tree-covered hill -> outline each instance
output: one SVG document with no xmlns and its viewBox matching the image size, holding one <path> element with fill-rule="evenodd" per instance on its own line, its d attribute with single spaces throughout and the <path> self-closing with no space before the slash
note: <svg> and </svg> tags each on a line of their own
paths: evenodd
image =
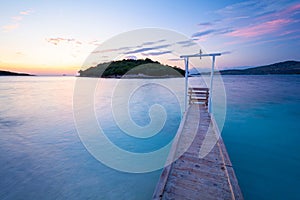
<svg viewBox="0 0 300 200">
<path fill-rule="evenodd" d="M 128 59 L 121 60 L 108 63 L 101 63 L 94 67 L 91 67 L 85 70 L 79 70 L 80 77 L 91 77 L 114 78 L 118 78 L 122 77 L 133 78 L 160 78 L 175 77 L 179 77 L 184 76 L 185 71 L 181 69 L 176 67 L 172 67 L 168 65 L 164 65 L 158 62 L 159 61 L 154 61 L 148 58 L 144 59 L 140 59 L 136 60 Z"/>
</svg>

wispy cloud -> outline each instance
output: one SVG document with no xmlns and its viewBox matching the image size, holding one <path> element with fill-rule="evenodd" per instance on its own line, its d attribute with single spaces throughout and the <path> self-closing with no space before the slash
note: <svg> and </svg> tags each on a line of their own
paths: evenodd
<svg viewBox="0 0 300 200">
<path fill-rule="evenodd" d="M 141 48 L 131 51 L 126 52 L 125 54 L 129 54 L 142 53 L 142 52 L 154 50 L 154 48 L 150 47 L 146 48 Z"/>
<path fill-rule="evenodd" d="M 251 25 L 245 26 L 232 32 L 227 35 L 229 36 L 240 37 L 244 37 L 248 38 L 250 37 L 265 36 L 269 36 L 270 33 L 275 33 L 272 35 L 276 36 L 280 36 L 289 34 L 294 32 L 294 30 L 290 30 L 288 26 L 292 24 L 299 23 L 299 19 L 294 18 L 295 15 L 300 12 L 300 5 L 299 3 L 287 7 L 277 11 L 277 12 L 272 11 L 266 12 L 256 16 L 257 17 L 253 20 L 259 22 L 259 23 Z"/>
<path fill-rule="evenodd" d="M 265 22 L 261 24 L 253 25 L 236 30 L 230 33 L 228 33 L 228 36 L 240 37 L 244 37 L 248 38 L 251 37 L 255 37 L 264 35 L 272 33 L 278 30 L 282 27 L 292 22 L 292 20 L 286 19 L 275 19 L 277 20 L 273 20 Z"/>
<path fill-rule="evenodd" d="M 203 22 L 198 24 L 200 26 L 212 26 L 214 24 L 211 22 Z"/>
<path fill-rule="evenodd" d="M 136 49 L 131 51 L 125 52 L 125 54 L 132 54 L 145 52 L 150 51 L 161 49 L 166 48 L 170 46 L 169 44 L 165 44 L 167 45 L 162 45 L 150 47 L 144 47 Z"/>
<path fill-rule="evenodd" d="M 283 41 L 291 40 L 295 41 L 299 41 L 300 35 L 298 34 L 294 35 L 290 35 L 286 37 L 282 37 L 274 38 L 271 39 L 259 40 L 252 42 L 246 44 L 247 48 L 249 46 L 254 46 L 262 44 L 270 43 L 274 42 Z"/>
<path fill-rule="evenodd" d="M 181 61 L 185 59 L 182 58 L 172 58 L 168 59 L 168 61 Z"/>
<path fill-rule="evenodd" d="M 200 37 L 211 34 L 212 33 L 216 31 L 212 29 L 210 30 L 202 31 L 194 33 L 192 36 L 193 37 Z"/>
<path fill-rule="evenodd" d="M 249 1 L 245 1 L 229 5 L 216 11 L 216 13 L 222 16 L 233 16 L 240 15 L 240 13 L 246 13 L 245 11 L 257 9 L 261 10 L 264 6 L 259 2 L 261 1 L 251 0 Z M 239 11 L 244 11 L 242 12 L 237 12 Z"/>
<path fill-rule="evenodd" d="M 24 10 L 26 11 L 22 11 L 21 10 L 20 15 L 28 15 L 32 13 L 32 10 Z"/>
<path fill-rule="evenodd" d="M 197 45 L 194 40 L 190 39 L 188 40 L 176 42 L 178 43 L 175 43 L 181 45 L 181 47 L 190 47 L 196 45 Z"/>
<path fill-rule="evenodd" d="M 221 35 L 226 34 L 234 31 L 231 28 L 227 27 L 228 28 L 218 29 L 211 29 L 203 31 L 201 31 L 197 32 L 192 35 L 193 38 L 197 38 L 199 39 L 206 36 L 211 35 Z"/>
<path fill-rule="evenodd" d="M 61 43 L 70 43 L 80 45 L 83 43 L 81 42 L 80 41 L 73 38 L 67 38 L 57 37 L 55 38 L 46 38 L 46 40 L 49 44 L 50 43 L 54 45 L 57 45 Z"/>
<path fill-rule="evenodd" d="M 164 42 L 165 41 L 167 40 L 164 39 L 163 39 L 156 41 L 144 42 L 142 45 L 142 46 L 153 45 Z"/>
<path fill-rule="evenodd" d="M 145 42 L 139 45 L 133 46 L 125 46 L 117 48 L 105 49 L 98 49 L 92 52 L 92 53 L 97 54 L 112 52 L 117 52 L 127 54 L 143 53 L 144 52 L 155 50 L 168 47 L 169 46 L 170 46 L 169 44 L 163 45 L 159 45 L 157 44 L 167 41 L 163 39 L 161 39 L 161 40 Z M 157 46 L 152 46 L 155 45 Z"/>
<path fill-rule="evenodd" d="M 98 46 L 100 45 L 100 42 L 98 40 L 94 40 L 89 42 L 88 43 L 88 44 Z"/>
<path fill-rule="evenodd" d="M 97 54 L 112 52 L 119 52 L 126 51 L 130 50 L 134 48 L 139 48 L 143 46 L 137 46 L 133 47 L 125 46 L 126 47 L 114 48 L 108 49 L 104 49 L 98 50 L 98 49 L 93 51 L 92 53 Z"/>
<path fill-rule="evenodd" d="M 208 21 L 199 23 L 201 30 L 193 34 L 191 36 L 199 41 L 208 40 L 213 37 L 217 36 L 227 40 L 224 44 L 236 44 L 260 40 L 267 40 L 292 34 L 296 34 L 294 29 L 300 25 L 299 23 L 300 3 L 293 3 L 283 0 L 284 1 L 268 0 L 264 1 L 256 0 L 250 0 L 230 5 L 213 12 L 214 16 L 218 16 L 218 19 L 215 19 L 210 22 Z M 236 41 L 228 41 L 232 39 Z"/>
<path fill-rule="evenodd" d="M 154 52 L 142 53 L 143 56 L 157 56 L 161 55 L 168 54 L 172 53 L 172 51 L 157 51 L 159 52 Z"/>
<path fill-rule="evenodd" d="M 282 8 L 287 6 L 287 1 L 285 0 L 280 1 L 276 0 L 263 0 L 265 1 L 257 0 L 247 0 L 249 1 L 245 1 L 229 5 L 216 11 L 215 10 L 215 14 L 220 16 L 221 17 L 220 22 L 236 22 L 237 20 L 250 19 L 256 18 L 260 16 L 266 15 L 280 11 Z"/>
<path fill-rule="evenodd" d="M 20 22 L 23 20 L 23 16 L 26 15 L 28 15 L 32 13 L 34 11 L 30 10 L 25 10 L 27 11 L 23 11 L 19 12 L 19 14 L 15 16 L 11 17 L 11 20 L 9 24 L 2 26 L 2 31 L 4 32 L 8 32 L 12 31 L 16 29 L 20 26 Z"/>
<path fill-rule="evenodd" d="M 98 54 L 112 52 L 119 51 L 119 49 L 106 49 L 102 50 L 96 50 L 91 53 L 95 54 Z"/>
<path fill-rule="evenodd" d="M 298 3 L 296 4 L 291 6 L 284 11 L 286 13 L 294 13 L 296 11 L 298 14 L 300 10 L 300 3 Z"/>
</svg>

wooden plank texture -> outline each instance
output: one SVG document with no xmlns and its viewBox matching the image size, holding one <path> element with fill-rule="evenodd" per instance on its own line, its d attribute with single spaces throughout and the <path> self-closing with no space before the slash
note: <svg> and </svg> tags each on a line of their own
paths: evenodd
<svg viewBox="0 0 300 200">
<path fill-rule="evenodd" d="M 176 161 L 164 168 L 160 179 L 153 195 L 153 199 L 161 199 L 166 200 L 175 199 L 199 199 L 208 200 L 212 199 L 223 200 L 239 200 L 243 198 L 240 188 L 222 138 L 220 136 L 214 120 L 207 111 L 207 107 L 204 105 L 191 104 L 186 112 L 176 136 L 176 144 L 172 146 L 171 152 L 168 159 L 179 157 Z M 189 141 L 191 144 L 182 155 L 181 151 L 186 145 Z M 191 142 L 190 140 L 191 135 L 195 136 Z M 196 131 L 193 135 L 192 131 Z M 198 123 L 194 120 L 199 120 Z"/>
</svg>

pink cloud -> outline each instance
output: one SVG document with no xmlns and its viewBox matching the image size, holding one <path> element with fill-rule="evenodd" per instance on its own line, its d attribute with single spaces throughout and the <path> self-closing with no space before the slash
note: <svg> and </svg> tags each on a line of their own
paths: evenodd
<svg viewBox="0 0 300 200">
<path fill-rule="evenodd" d="M 300 3 L 293 5 L 285 8 L 276 12 L 270 14 L 264 15 L 258 18 L 258 20 L 268 20 L 278 18 L 282 18 L 284 16 L 285 18 L 289 18 L 294 15 L 298 12 L 300 11 Z"/>
<path fill-rule="evenodd" d="M 277 20 L 273 20 L 265 22 L 261 24 L 245 27 L 238 30 L 236 30 L 227 34 L 228 36 L 237 37 L 242 37 L 247 38 L 259 36 L 267 34 L 274 32 L 278 30 L 282 27 L 292 22 L 292 20 L 288 19 L 275 19 Z"/>
<path fill-rule="evenodd" d="M 291 6 L 282 12 L 287 13 L 289 13 L 300 10 L 300 3 L 296 4 L 292 6 Z"/>
<path fill-rule="evenodd" d="M 83 43 L 79 41 L 74 39 L 75 38 L 64 38 L 58 37 L 56 38 L 46 38 L 46 41 L 52 44 L 57 45 L 62 42 L 73 43 L 77 44 L 78 45 L 82 44 Z"/>
<path fill-rule="evenodd" d="M 2 27 L 3 32 L 7 32 L 17 29 L 19 26 L 19 24 L 11 24 L 3 26 Z"/>
<path fill-rule="evenodd" d="M 23 15 L 28 15 L 33 12 L 30 10 L 25 10 L 27 11 L 22 11 L 18 14 Z"/>
<path fill-rule="evenodd" d="M 291 40 L 295 40 L 300 38 L 300 36 L 298 35 L 294 36 L 293 36 L 282 38 L 273 39 L 260 41 L 256 42 L 251 42 L 253 43 L 246 45 L 249 46 L 256 46 L 256 45 L 268 43 L 282 41 Z"/>
<path fill-rule="evenodd" d="M 3 26 L 2 27 L 2 31 L 4 32 L 8 32 L 14 30 L 18 28 L 20 23 L 23 19 L 23 15 L 28 15 L 33 12 L 31 11 L 33 10 L 25 10 L 27 11 L 23 11 L 19 12 L 19 15 L 11 17 L 11 21 L 10 24 Z"/>
<path fill-rule="evenodd" d="M 92 45 L 99 46 L 100 44 L 100 42 L 98 40 L 94 40 L 88 43 Z"/>
<path fill-rule="evenodd" d="M 279 36 L 284 36 L 289 35 L 298 31 L 293 30 L 288 30 L 286 31 L 285 31 L 279 34 Z"/>
</svg>

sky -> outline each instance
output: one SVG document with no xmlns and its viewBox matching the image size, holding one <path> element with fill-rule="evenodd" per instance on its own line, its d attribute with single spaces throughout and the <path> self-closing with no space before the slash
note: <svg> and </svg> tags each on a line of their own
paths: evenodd
<svg viewBox="0 0 300 200">
<path fill-rule="evenodd" d="M 0 0 L 1 9 L 0 18 L 0 69 L 5 70 L 30 73 L 40 75 L 59 75 L 64 74 L 75 75 L 85 62 L 88 56 L 104 43 L 113 37 L 134 30 L 148 28 L 157 28 L 169 30 L 180 33 L 199 45 L 207 52 L 220 52 L 224 54 L 217 60 L 217 64 L 220 69 L 245 67 L 250 66 L 259 66 L 287 60 L 300 60 L 299 48 L 300 42 L 300 2 L 295 0 L 251 0 L 247 1 L 233 0 L 223 1 L 215 0 L 211 1 L 193 0 L 153 0 L 149 1 L 137 0 L 126 1 L 120 0 L 112 0 L 108 1 L 100 0 L 71 1 L 67 0 L 58 1 L 36 0 L 19 1 L 15 0 Z M 170 45 L 159 45 L 159 38 L 151 44 L 144 42 L 145 46 L 133 46 L 124 53 L 130 57 L 139 58 L 140 52 L 154 60 L 159 60 L 157 56 L 162 54 L 166 57 L 171 54 Z"/>
</svg>

